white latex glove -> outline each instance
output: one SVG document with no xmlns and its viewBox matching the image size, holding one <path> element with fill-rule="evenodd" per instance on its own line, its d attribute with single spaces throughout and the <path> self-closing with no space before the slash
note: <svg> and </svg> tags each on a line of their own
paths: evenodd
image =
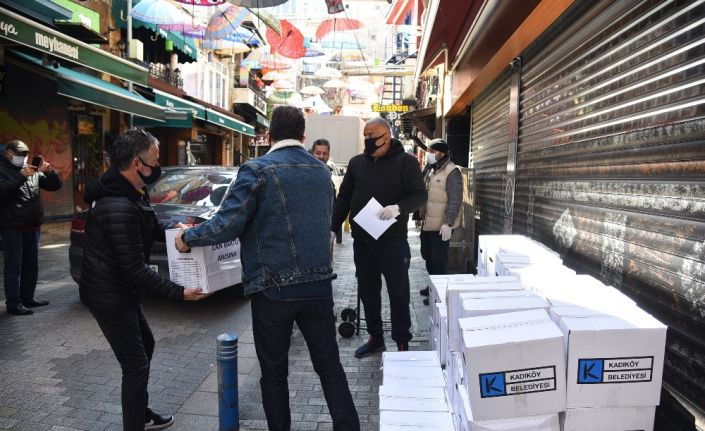
<svg viewBox="0 0 705 431">
<path fill-rule="evenodd" d="M 334 246 L 336 238 L 336 233 L 332 231 L 331 231 L 329 247 L 330 249 L 331 259 L 333 255 Z"/>
<path fill-rule="evenodd" d="M 389 205 L 380 210 L 377 214 L 378 217 L 382 220 L 387 220 L 395 218 L 400 215 L 399 205 Z"/>
<path fill-rule="evenodd" d="M 449 225 L 445 224 L 441 226 L 439 234 L 441 235 L 442 242 L 443 241 L 448 241 L 451 237 L 452 232 L 452 228 Z"/>
</svg>

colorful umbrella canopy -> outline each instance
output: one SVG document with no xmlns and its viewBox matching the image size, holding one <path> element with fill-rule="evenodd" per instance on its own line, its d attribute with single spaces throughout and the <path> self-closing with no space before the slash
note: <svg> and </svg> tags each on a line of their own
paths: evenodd
<svg viewBox="0 0 705 431">
<path fill-rule="evenodd" d="M 292 24 L 286 20 L 281 20 L 281 34 L 278 34 L 270 28 L 267 29 L 266 36 L 267 40 L 272 48 L 272 52 L 294 59 L 304 57 L 306 50 L 303 45 L 304 38 L 302 33 Z"/>
<path fill-rule="evenodd" d="M 333 33 L 323 38 L 321 44 L 322 48 L 345 49 L 364 49 L 365 45 L 358 41 L 354 35 L 350 33 L 345 33 L 337 34 Z"/>
<path fill-rule="evenodd" d="M 241 26 L 237 30 L 236 32 L 224 38 L 224 40 L 235 42 L 238 42 L 253 46 L 258 46 L 262 43 L 257 36 L 253 32 L 246 28 Z"/>
<path fill-rule="evenodd" d="M 325 93 L 325 91 L 319 87 L 315 86 L 306 86 L 300 90 L 300 93 L 304 95 L 314 95 L 312 96 L 319 95 Z"/>
<path fill-rule="evenodd" d="M 345 61 L 364 61 L 365 59 L 363 55 L 358 51 L 349 51 L 344 53 L 339 52 L 330 57 L 330 61 L 336 62 Z"/>
<path fill-rule="evenodd" d="M 229 0 L 174 0 L 177 2 L 189 5 L 204 6 L 214 6 L 222 4 L 227 2 Z"/>
<path fill-rule="evenodd" d="M 249 8 L 265 8 L 277 6 L 285 3 L 289 0 L 228 0 L 232 3 L 241 6 Z"/>
<path fill-rule="evenodd" d="M 267 59 L 269 60 L 261 60 L 260 63 L 261 67 L 264 68 L 274 70 L 283 70 L 290 69 L 291 67 L 292 66 L 283 62 L 271 59 Z"/>
<path fill-rule="evenodd" d="M 262 80 L 265 81 L 274 81 L 282 79 L 286 78 L 285 77 L 285 75 L 277 71 L 272 70 L 266 73 L 262 76 Z"/>
<path fill-rule="evenodd" d="M 359 29 L 364 27 L 364 22 L 355 19 L 345 18 L 330 18 L 321 22 L 317 28 L 316 33 L 316 38 L 320 40 L 324 38 L 328 34 L 332 32 L 354 30 Z"/>
<path fill-rule="evenodd" d="M 299 105 L 300 109 L 301 108 L 311 109 L 318 113 L 324 113 L 333 111 L 325 102 L 320 95 L 314 95 L 316 96 L 309 97 L 303 100 Z"/>
<path fill-rule="evenodd" d="M 143 0 L 132 8 L 130 15 L 142 21 L 153 24 L 178 24 L 188 22 L 190 19 L 183 11 L 168 0 Z"/>
<path fill-rule="evenodd" d="M 307 48 L 305 52 L 304 57 L 319 57 L 325 55 L 325 53 L 314 48 Z"/>
<path fill-rule="evenodd" d="M 345 88 L 347 87 L 347 83 L 339 79 L 331 79 L 323 84 L 323 88 L 337 88 L 335 89 L 341 88 Z"/>
<path fill-rule="evenodd" d="M 296 106 L 297 104 L 301 103 L 302 99 L 298 93 L 289 91 L 274 91 L 268 98 L 269 101 L 274 104 L 288 104 Z"/>
<path fill-rule="evenodd" d="M 340 78 L 342 77 L 342 73 L 338 70 L 330 67 L 322 67 L 318 70 L 313 74 L 317 77 L 322 78 Z"/>
<path fill-rule="evenodd" d="M 219 8 L 210 18 L 205 31 L 205 38 L 215 40 L 224 38 L 236 32 L 238 28 L 247 17 L 249 13 L 248 9 L 231 4 L 225 9 Z"/>
<path fill-rule="evenodd" d="M 272 83 L 272 87 L 276 89 L 274 90 L 280 91 L 287 90 L 291 89 L 291 90 L 295 89 L 295 84 L 290 81 L 286 79 L 278 79 Z"/>
<path fill-rule="evenodd" d="M 250 47 L 243 43 L 225 40 L 209 40 L 207 39 L 203 41 L 203 49 L 209 50 L 213 50 L 221 54 L 225 54 L 229 55 L 241 53 L 248 52 L 250 51 Z"/>
<path fill-rule="evenodd" d="M 273 15 L 263 10 L 254 8 L 250 9 L 251 13 L 260 19 L 267 27 L 271 29 L 278 34 L 281 34 L 281 25 L 280 20 Z"/>
<path fill-rule="evenodd" d="M 166 30 L 182 33 L 189 37 L 188 33 L 195 32 L 193 33 L 200 32 L 202 35 L 205 30 L 206 26 L 201 24 L 193 23 L 178 23 L 176 24 L 160 24 L 159 28 Z"/>
</svg>

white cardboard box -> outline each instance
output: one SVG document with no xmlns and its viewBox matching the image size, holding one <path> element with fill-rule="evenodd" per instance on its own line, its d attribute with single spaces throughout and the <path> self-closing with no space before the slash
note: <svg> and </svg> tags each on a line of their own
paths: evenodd
<svg viewBox="0 0 705 431">
<path fill-rule="evenodd" d="M 444 412 L 411 412 L 389 411 L 380 411 L 380 431 L 418 431 L 422 430 L 447 431 L 455 431 L 450 411 Z"/>
<path fill-rule="evenodd" d="M 603 314 L 597 311 L 581 307 L 557 307 L 552 309 L 551 313 L 567 340 L 567 408 L 590 407 L 654 406 L 659 404 L 661 389 L 667 327 L 646 312 L 634 306 L 621 308 L 619 317 Z"/>
<path fill-rule="evenodd" d="M 202 289 L 204 293 L 210 293 L 240 283 L 241 279 L 240 243 L 238 239 L 226 243 L 202 247 L 192 247 L 189 253 L 179 253 L 175 247 L 175 236 L 181 229 L 170 229 L 165 231 L 168 262 L 169 267 L 170 279 L 174 282 L 188 288 L 197 287 Z"/>
<path fill-rule="evenodd" d="M 440 367 L 439 358 L 435 351 L 409 351 L 407 352 L 383 352 L 382 357 L 382 363 L 383 367 L 387 365 L 402 365 L 425 366 Z"/>
<path fill-rule="evenodd" d="M 446 304 L 436 303 L 434 307 L 438 316 L 438 321 L 434 323 L 432 330 L 433 338 L 437 337 L 434 342 L 436 344 L 434 349 L 438 355 L 441 366 L 446 366 L 447 360 L 448 330 L 448 321 Z"/>
<path fill-rule="evenodd" d="M 523 288 L 516 277 L 476 277 L 473 279 L 466 279 L 461 283 L 460 281 L 453 283 L 449 282 L 446 293 L 447 296 L 446 301 L 448 308 L 448 339 L 450 351 L 460 351 L 462 347 L 462 341 L 461 336 L 457 328 L 457 321 L 460 317 L 461 307 L 461 302 L 459 298 L 460 293 L 467 292 L 492 292 L 513 290 L 514 291 L 521 291 Z"/>
<path fill-rule="evenodd" d="M 620 431 L 629 430 L 652 431 L 654 427 L 655 406 L 644 406 L 640 407 L 608 407 L 569 409 L 560 414 L 562 429 L 565 431 Z"/>
<path fill-rule="evenodd" d="M 503 251 L 530 256 L 540 256 L 538 255 L 552 256 L 560 260 L 560 256 L 554 251 L 542 244 L 529 238 L 519 235 L 480 235 L 478 241 L 478 275 L 487 276 L 495 276 L 496 272 L 496 258 L 497 254 Z"/>
<path fill-rule="evenodd" d="M 488 420 L 556 413 L 565 409 L 566 386 L 565 357 L 562 333 L 544 310 L 526 311 L 466 318 L 459 321 L 462 330 L 464 347 L 463 357 L 467 376 L 465 382 L 475 414 L 475 420 Z"/>
<path fill-rule="evenodd" d="M 458 388 L 458 397 L 461 405 L 456 406 L 459 419 L 459 431 L 560 431 L 559 417 L 558 414 L 553 414 L 530 416 L 516 418 L 481 421 L 475 421 L 473 415 L 469 399 L 466 388 L 462 386 Z"/>
<path fill-rule="evenodd" d="M 537 309 L 549 310 L 550 304 L 544 299 L 538 296 L 510 296 L 508 297 L 493 297 L 479 298 L 467 297 L 462 299 L 461 306 L 460 318 L 472 317 Z"/>
</svg>

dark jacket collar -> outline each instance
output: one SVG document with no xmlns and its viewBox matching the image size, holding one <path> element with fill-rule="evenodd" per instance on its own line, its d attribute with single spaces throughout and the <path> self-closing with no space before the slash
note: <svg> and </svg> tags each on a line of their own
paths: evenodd
<svg viewBox="0 0 705 431">
<path fill-rule="evenodd" d="M 86 203 L 90 204 L 100 198 L 107 196 L 123 196 L 136 201 L 142 200 L 145 195 L 136 189 L 116 168 L 111 166 L 102 176 L 90 183 L 87 187 L 84 199 Z"/>
</svg>

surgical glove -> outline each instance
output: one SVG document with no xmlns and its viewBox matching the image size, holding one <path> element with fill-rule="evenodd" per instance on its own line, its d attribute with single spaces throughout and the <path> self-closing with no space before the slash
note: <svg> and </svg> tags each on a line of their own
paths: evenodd
<svg viewBox="0 0 705 431">
<path fill-rule="evenodd" d="M 443 241 L 448 241 L 451 237 L 452 232 L 452 228 L 449 225 L 445 224 L 441 226 L 439 234 L 441 235 L 442 242 Z"/>
<path fill-rule="evenodd" d="M 382 220 L 387 220 L 395 218 L 400 215 L 399 205 L 389 205 L 380 210 L 377 214 L 378 217 Z"/>
</svg>

